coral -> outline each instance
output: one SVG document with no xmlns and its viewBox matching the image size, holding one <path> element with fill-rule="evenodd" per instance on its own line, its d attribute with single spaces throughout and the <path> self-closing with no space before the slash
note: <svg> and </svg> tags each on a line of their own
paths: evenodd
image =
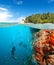
<svg viewBox="0 0 54 65">
<path fill-rule="evenodd" d="M 34 61 L 39 63 L 41 65 L 49 65 L 47 64 L 53 65 L 54 61 L 53 62 L 54 58 L 54 30 L 40 30 L 38 34 L 39 34 L 39 35 L 36 42 L 34 42 L 33 47 L 33 55 Z M 35 36 L 37 36 L 36 34 Z"/>
</svg>

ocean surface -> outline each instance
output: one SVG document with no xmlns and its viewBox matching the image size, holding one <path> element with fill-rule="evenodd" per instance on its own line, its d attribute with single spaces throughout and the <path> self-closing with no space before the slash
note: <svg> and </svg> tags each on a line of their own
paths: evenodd
<svg viewBox="0 0 54 65">
<path fill-rule="evenodd" d="M 28 56 L 29 58 L 32 53 L 32 43 L 34 39 L 33 40 L 33 35 L 34 31 L 38 31 L 39 29 L 32 28 L 28 26 L 20 25 L 14 25 L 10 26 L 3 26 L 5 27 L 0 26 L 0 65 L 32 65 L 30 64 L 29 63 L 31 62 L 26 60 L 28 60 Z M 13 50 L 14 54 L 12 53 L 13 47 L 15 47 L 15 51 L 14 52 Z M 14 58 L 12 56 L 13 54 Z M 31 64 L 33 65 L 35 64 Z M 27 63 L 28 63 L 28 64 L 27 64 Z"/>
</svg>

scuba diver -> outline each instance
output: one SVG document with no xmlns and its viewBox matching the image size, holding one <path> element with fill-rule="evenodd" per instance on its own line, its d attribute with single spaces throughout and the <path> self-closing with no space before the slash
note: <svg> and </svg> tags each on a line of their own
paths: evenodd
<svg viewBox="0 0 54 65">
<path fill-rule="evenodd" d="M 15 53 L 16 49 L 14 45 L 11 50 L 11 54 L 12 58 L 16 60 Z"/>
</svg>

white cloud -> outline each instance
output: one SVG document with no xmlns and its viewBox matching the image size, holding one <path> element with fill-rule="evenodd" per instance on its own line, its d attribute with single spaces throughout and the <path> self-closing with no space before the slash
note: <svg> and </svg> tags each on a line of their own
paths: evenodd
<svg viewBox="0 0 54 65">
<path fill-rule="evenodd" d="M 8 9 L 0 7 L 0 10 L 3 11 L 8 11 Z"/>
<path fill-rule="evenodd" d="M 25 17 L 18 17 L 17 19 L 13 20 L 9 20 L 8 22 L 12 23 L 16 23 L 23 24 L 25 19 Z"/>
<path fill-rule="evenodd" d="M 14 15 L 11 14 L 11 12 L 9 12 L 9 10 L 5 8 L 0 7 L 0 22 L 6 22 L 10 23 L 8 22 L 13 23 L 24 23 L 25 17 L 18 17 L 17 19 L 13 19 Z"/>
<path fill-rule="evenodd" d="M 17 5 L 19 5 L 23 4 L 23 1 L 17 1 Z"/>
<path fill-rule="evenodd" d="M 54 2 L 54 0 L 48 0 L 48 3 Z"/>
<path fill-rule="evenodd" d="M 25 17 L 20 17 L 15 21 L 18 23 L 24 23 Z"/>
<path fill-rule="evenodd" d="M 12 17 L 12 16 L 8 10 L 8 9 L 0 7 L 0 22 L 8 22 L 8 19 Z"/>
<path fill-rule="evenodd" d="M 0 19 L 7 19 L 8 17 L 12 17 L 12 15 L 6 12 L 2 12 L 1 14 L 0 12 Z"/>
</svg>

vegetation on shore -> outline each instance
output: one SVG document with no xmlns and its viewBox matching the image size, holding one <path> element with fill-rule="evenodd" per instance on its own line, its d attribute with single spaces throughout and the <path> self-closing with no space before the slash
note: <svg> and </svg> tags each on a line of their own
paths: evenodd
<svg viewBox="0 0 54 65">
<path fill-rule="evenodd" d="M 54 23 L 54 13 L 51 13 L 47 12 L 49 13 L 37 14 L 26 17 L 25 22 L 26 23 Z"/>
</svg>

